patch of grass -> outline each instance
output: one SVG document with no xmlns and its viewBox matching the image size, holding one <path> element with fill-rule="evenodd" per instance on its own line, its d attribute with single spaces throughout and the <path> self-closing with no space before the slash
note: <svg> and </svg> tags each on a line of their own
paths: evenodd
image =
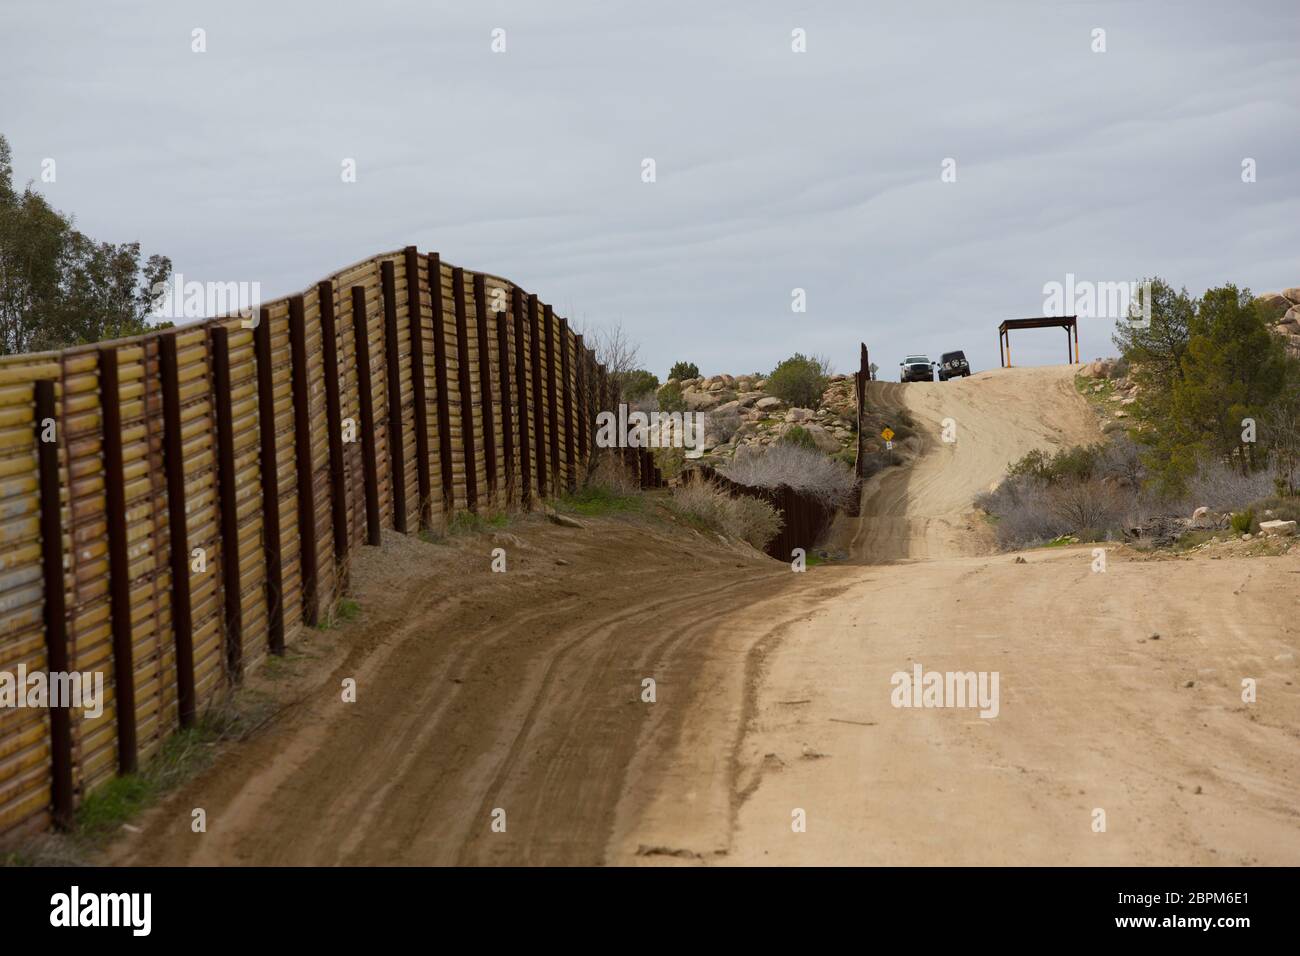
<svg viewBox="0 0 1300 956">
<path fill-rule="evenodd" d="M 451 536 L 482 532 L 489 529 L 505 527 L 508 523 L 510 517 L 504 512 L 498 512 L 488 515 L 467 511 L 457 511 L 447 525 L 447 534 Z"/>
<path fill-rule="evenodd" d="M 432 544 L 444 544 L 448 538 L 481 533 L 505 527 L 509 524 L 511 516 L 506 510 L 493 510 L 487 513 L 477 513 L 464 510 L 457 510 L 441 529 L 420 531 L 418 536 L 422 541 Z"/>
<path fill-rule="evenodd" d="M 1181 535 L 1169 548 L 1175 552 L 1182 552 L 1190 550 L 1215 538 L 1218 532 L 1212 529 L 1201 529 L 1197 530 L 1190 530 Z"/>
<path fill-rule="evenodd" d="M 584 516 L 596 516 L 637 511 L 642 508 L 644 500 L 640 494 L 625 493 L 603 485 L 593 484 L 557 499 L 553 503 L 557 510 Z"/>
<path fill-rule="evenodd" d="M 158 753 L 137 773 L 113 778 L 84 798 L 77 810 L 72 837 L 76 842 L 93 847 L 101 843 L 167 792 L 207 767 L 213 760 L 217 743 L 238 733 L 243 727 L 244 719 L 230 708 L 219 708 L 201 717 L 193 727 L 178 731 L 166 739 Z"/>
<path fill-rule="evenodd" d="M 1257 530 L 1257 526 L 1255 523 L 1255 515 L 1253 510 L 1247 509 L 1246 511 L 1233 513 L 1230 518 L 1230 525 L 1233 531 L 1239 534 L 1251 533 L 1253 530 Z"/>
<path fill-rule="evenodd" d="M 360 611 L 360 605 L 352 598 L 342 597 L 336 603 L 322 618 L 316 626 L 318 630 L 324 631 L 332 629 L 344 623 L 348 623 L 356 618 Z"/>
</svg>

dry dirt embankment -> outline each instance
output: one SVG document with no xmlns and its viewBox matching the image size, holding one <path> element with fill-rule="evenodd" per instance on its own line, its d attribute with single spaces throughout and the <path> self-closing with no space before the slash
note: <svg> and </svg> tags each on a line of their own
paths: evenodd
<svg viewBox="0 0 1300 956">
<path fill-rule="evenodd" d="M 1277 558 L 1150 558 L 1108 545 L 1106 573 L 1094 573 L 1091 546 L 1026 552 L 1024 565 L 987 550 L 969 501 L 1030 447 L 1095 439 L 1096 419 L 1073 391 L 1070 368 L 995 371 L 950 384 L 876 386 L 883 400 L 905 403 L 928 441 L 912 470 L 887 473 L 868 489 L 864 520 L 841 526 L 860 558 L 890 563 L 820 566 L 796 576 L 786 566 L 654 521 L 603 519 L 574 531 L 529 518 L 517 526 L 507 575 L 490 574 L 487 535 L 444 549 L 396 538 L 356 569 L 363 621 L 332 636 L 295 685 L 299 704 L 150 813 L 108 859 L 136 863 L 654 863 L 1222 863 L 1300 863 L 1300 698 L 1295 597 L 1300 580 L 1300 548 Z M 967 709 L 899 709 L 891 706 L 891 675 L 916 663 L 937 671 L 998 671 L 1000 714 L 990 721 Z M 207 809 L 208 833 L 190 832 L 191 809 Z M 340 683 L 356 677 L 358 702 L 341 703 Z M 943 417 L 956 421 L 957 443 L 938 440 Z M 1241 701 L 1242 679 L 1258 681 L 1258 702 Z M 645 677 L 657 680 L 657 702 L 641 702 Z M 493 809 L 506 810 L 506 833 L 491 831 Z M 791 830 L 794 810 L 806 813 L 806 833 Z M 1093 832 L 1097 809 L 1106 812 L 1106 832 Z"/>
</svg>

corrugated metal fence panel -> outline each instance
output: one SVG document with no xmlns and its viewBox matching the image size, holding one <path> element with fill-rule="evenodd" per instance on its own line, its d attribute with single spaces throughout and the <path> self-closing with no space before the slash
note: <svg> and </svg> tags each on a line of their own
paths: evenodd
<svg viewBox="0 0 1300 956">
<path fill-rule="evenodd" d="M 381 522 L 384 527 L 393 527 L 393 501 L 390 482 L 390 456 L 388 438 L 388 417 L 386 355 L 386 340 L 379 260 L 374 258 L 350 269 L 340 276 L 339 285 L 348 289 L 348 312 L 351 312 L 351 286 L 360 286 L 364 288 L 370 358 L 376 465 Z M 363 475 L 357 475 L 358 511 L 355 520 L 359 529 L 365 528 Z"/>
<path fill-rule="evenodd" d="M 350 548 L 365 540 L 366 526 L 365 519 L 364 470 L 355 334 L 352 315 L 352 298 L 350 288 L 336 280 L 332 281 L 336 331 L 336 348 L 338 357 L 340 418 L 343 429 L 344 485 L 345 490 L 347 541 Z"/>
<path fill-rule="evenodd" d="M 298 505 L 292 371 L 287 300 L 281 300 L 264 307 L 262 321 L 267 322 L 270 334 L 272 373 L 275 384 L 274 395 L 278 493 L 281 549 L 282 587 L 281 602 L 283 613 L 286 643 L 291 641 L 302 621 L 302 586 L 298 524 Z"/>
<path fill-rule="evenodd" d="M 437 370 L 434 337 L 435 331 L 432 290 L 427 256 L 418 255 L 419 268 L 418 273 L 421 323 L 422 361 L 425 395 L 425 415 L 428 439 L 428 467 L 430 478 L 430 500 L 428 504 L 428 513 L 435 524 L 443 518 L 442 471 L 438 409 Z M 434 276 L 431 281 L 440 281 L 440 277 Z"/>
<path fill-rule="evenodd" d="M 123 346 L 118 349 L 118 368 L 123 436 L 123 464 L 131 606 L 131 627 L 138 749 L 141 759 L 151 757 L 175 728 L 178 720 L 175 678 L 175 656 L 170 614 L 170 547 L 163 449 L 163 416 L 158 341 L 156 337 L 135 346 Z"/>
<path fill-rule="evenodd" d="M 311 436 L 311 481 L 313 488 L 316 548 L 317 590 L 322 615 L 334 602 L 336 594 L 332 516 L 332 494 L 329 451 L 329 436 L 326 406 L 319 294 L 315 286 L 304 295 L 304 304 L 310 432 Z"/>
<path fill-rule="evenodd" d="M 21 665 L 30 673 L 46 668 L 35 424 L 32 384 L 20 380 L 25 370 L 11 365 L 0 367 L 0 395 L 0 671 L 16 675 Z M 34 708 L 0 707 L 0 835 L 22 824 L 47 825 L 50 794 L 49 722 L 46 711 Z"/>
<path fill-rule="evenodd" d="M 130 614 L 139 756 L 151 758 L 179 724 L 175 639 L 172 629 L 171 583 L 160 336 L 176 335 L 194 651 L 196 701 L 200 714 L 229 684 L 222 548 L 237 549 L 244 665 L 253 665 L 266 655 L 273 601 L 283 605 L 286 641 L 292 641 L 303 620 L 293 378 L 288 299 L 263 305 L 261 315 L 269 334 L 283 593 L 268 596 L 262 506 L 263 466 L 259 425 L 258 362 L 252 324 L 228 317 L 117 343 Z M 448 433 L 455 508 L 468 504 L 461 390 L 465 381 L 474 429 L 475 474 L 479 503 L 487 507 L 494 478 L 500 504 L 522 497 L 522 461 L 527 457 L 535 490 L 539 466 L 551 483 L 567 480 L 561 348 L 569 348 L 570 396 L 578 357 L 555 317 L 552 330 L 560 474 L 550 464 L 547 343 L 538 340 L 541 389 L 533 389 L 532 320 L 524 294 L 503 279 L 484 274 L 490 397 L 483 403 L 474 273 L 464 273 L 467 362 L 460 362 L 452 266 L 441 262 L 438 275 L 428 276 L 427 256 L 419 256 L 418 290 L 421 307 L 421 355 L 412 356 L 405 254 L 397 250 L 357 263 L 328 280 L 334 289 L 341 419 L 353 419 L 357 440 L 343 444 L 349 546 L 365 538 L 364 470 L 351 288 L 363 288 L 370 350 L 376 465 L 382 525 L 393 528 L 386 335 L 381 264 L 393 261 L 407 528 L 418 527 L 420 464 L 428 465 L 431 517 L 444 516 L 432 281 L 441 288 Z M 118 764 L 98 346 L 0 359 L 0 670 L 46 668 L 36 449 L 32 380 L 55 381 L 63 489 L 65 573 L 71 668 L 105 675 L 105 713 L 92 721 L 73 713 L 73 778 L 80 797 L 111 776 Z M 317 594 L 323 609 L 341 595 L 333 538 L 332 483 L 318 291 L 315 286 L 303 294 L 311 481 L 317 549 Z M 0 831 L 49 822 L 50 780 L 49 717 L 45 710 L 0 708 Z M 219 322 L 229 331 L 233 488 L 218 488 L 215 378 L 210 350 L 212 329 Z M 413 365 L 423 367 L 428 462 L 418 462 Z M 237 533 L 233 541 L 221 540 L 220 501 L 233 493 Z M 496 313 L 505 312 L 507 367 L 502 369 Z M 489 477 L 485 426 L 490 423 L 496 451 L 496 472 Z M 523 335 L 515 336 L 513 302 L 516 295 L 525 303 Z M 505 406 L 513 418 L 510 464 L 505 460 Z M 542 402 L 540 442 L 531 411 Z M 516 408 L 521 392 L 530 412 L 522 422 Z M 508 373 L 512 386 L 503 401 L 502 372 Z M 544 327 L 541 303 L 535 312 L 540 335 Z M 521 352 L 525 375 L 515 374 Z"/>
<path fill-rule="evenodd" d="M 177 359 L 181 409 L 181 430 L 189 556 L 196 705 L 200 714 L 225 684 L 224 627 L 221 588 L 222 549 L 215 455 L 215 418 L 212 394 L 211 358 L 206 328 L 177 333 Z"/>
<path fill-rule="evenodd" d="M 407 279 L 404 256 L 397 254 L 386 258 L 394 263 L 395 280 L 394 284 L 395 310 L 397 320 L 400 366 L 401 417 L 407 529 L 413 532 L 418 529 L 419 511 L 419 494 L 415 426 L 413 364 L 409 301 L 407 293 Z"/>
<path fill-rule="evenodd" d="M 487 345 L 491 383 L 490 415 L 495 452 L 495 463 L 496 473 L 491 479 L 497 486 L 497 498 L 494 504 L 503 506 L 508 496 L 504 455 L 503 413 L 500 387 L 502 371 L 500 365 L 497 342 L 498 312 L 505 312 L 507 325 L 509 321 L 509 284 L 494 276 L 485 276 L 485 286 L 487 310 Z"/>
<path fill-rule="evenodd" d="M 72 351 L 64 354 L 60 411 L 60 425 L 66 458 L 65 545 L 67 564 L 65 575 L 70 669 L 76 673 L 104 675 L 106 704 L 100 717 L 88 720 L 75 708 L 72 713 L 73 769 L 74 792 L 78 797 L 113 775 L 117 757 L 111 673 L 111 636 L 109 624 L 107 534 L 101 442 L 101 414 L 97 368 L 98 358 L 96 351 Z"/>
<path fill-rule="evenodd" d="M 460 394 L 460 380 L 462 373 L 459 360 L 458 347 L 459 342 L 452 275 L 453 267 L 445 263 L 441 263 L 444 338 L 446 351 L 448 404 L 454 481 L 454 505 L 456 510 L 464 510 L 467 500 L 466 465 L 462 419 L 462 406 Z"/>
<path fill-rule="evenodd" d="M 266 657 L 268 612 L 265 594 L 265 559 L 263 551 L 261 461 L 258 409 L 256 357 L 253 331 L 234 323 L 229 336 L 231 394 L 230 399 L 238 539 L 237 543 L 240 574 L 240 608 L 242 632 L 243 663 L 247 669 Z"/>
</svg>

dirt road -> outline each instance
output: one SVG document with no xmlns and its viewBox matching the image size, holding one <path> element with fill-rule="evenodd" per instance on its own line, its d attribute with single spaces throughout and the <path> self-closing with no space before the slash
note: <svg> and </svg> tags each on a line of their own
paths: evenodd
<svg viewBox="0 0 1300 956">
<path fill-rule="evenodd" d="M 1297 673 L 1300 547 L 1279 558 L 1150 558 L 1109 545 L 1103 573 L 1090 546 L 994 555 L 971 518 L 970 498 L 1030 447 L 1096 439 L 1095 421 L 1073 388 L 1070 368 L 997 371 L 954 383 L 875 387 L 878 401 L 905 403 L 929 441 L 915 466 L 870 486 L 862 522 L 840 529 L 860 557 L 889 563 L 813 567 L 806 574 L 656 521 L 603 519 L 573 531 L 530 519 L 516 526 L 508 575 L 487 573 L 489 537 L 446 549 L 395 538 L 358 569 L 356 585 L 366 616 L 304 666 L 299 701 L 281 720 L 158 806 L 107 857 L 113 863 L 903 864 L 1300 863 L 1300 690 Z M 998 674 L 997 716 L 986 720 L 973 708 L 894 707 L 892 676 L 914 669 Z M 341 703 L 338 687 L 345 676 L 357 678 L 357 703 Z M 208 810 L 207 833 L 190 832 L 191 808 Z M 1242 680 L 1256 681 L 1258 701 L 1242 702 Z M 956 422 L 956 443 L 941 441 L 943 418 Z M 506 832 L 491 829 L 496 809 L 506 812 Z M 655 702 L 642 698 L 645 678 L 655 679 Z"/>
<path fill-rule="evenodd" d="M 1101 437 L 1098 422 L 1075 387 L 1071 366 L 1048 366 L 991 370 L 944 383 L 869 383 L 868 400 L 878 408 L 907 409 L 923 437 L 924 452 L 910 468 L 883 471 L 865 491 L 863 518 L 843 521 L 836 530 L 837 544 L 858 560 L 870 563 L 987 553 L 991 543 L 980 522 L 972 520 L 972 498 L 1004 477 L 1007 465 L 1032 450 L 1097 442 Z"/>
</svg>

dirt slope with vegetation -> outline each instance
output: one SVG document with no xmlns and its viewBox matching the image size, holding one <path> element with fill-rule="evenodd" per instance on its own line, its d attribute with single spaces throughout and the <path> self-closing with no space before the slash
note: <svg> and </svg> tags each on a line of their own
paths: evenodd
<svg viewBox="0 0 1300 956">
<path fill-rule="evenodd" d="M 973 503 L 976 495 L 994 486 L 1004 475 L 1008 465 L 1033 449 L 1061 447 L 1100 440 L 1097 417 L 1075 388 L 1073 365 L 990 370 L 945 383 L 869 383 L 867 402 L 887 419 L 891 410 L 916 424 L 922 453 L 911 467 L 885 469 L 865 484 L 860 517 L 841 517 L 832 544 L 855 559 L 871 563 L 978 553 L 991 549 L 987 525 Z M 951 421 L 950 442 L 943 440 L 946 422 Z"/>
</svg>

